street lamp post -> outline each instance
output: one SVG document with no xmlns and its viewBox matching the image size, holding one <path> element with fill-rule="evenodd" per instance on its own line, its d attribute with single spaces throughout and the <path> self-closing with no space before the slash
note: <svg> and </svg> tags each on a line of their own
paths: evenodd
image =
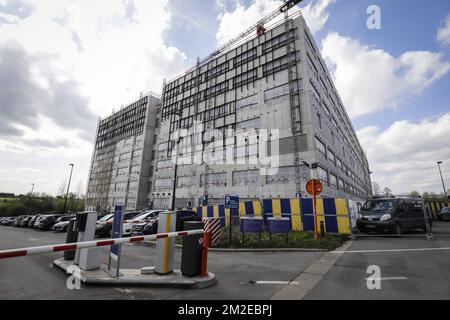
<svg viewBox="0 0 450 320">
<path fill-rule="evenodd" d="M 444 163 L 441 161 L 439 161 L 437 162 L 439 170 L 442 183 L 444 191 L 444 194 L 447 199 L 447 192 L 444 181 L 440 165 Z"/>
<path fill-rule="evenodd" d="M 69 164 L 69 166 L 71 166 L 70 176 L 69 179 L 68 186 L 65 198 L 63 210 L 63 214 L 65 214 L 67 202 L 68 195 L 70 187 L 71 180 L 72 176 L 73 168 L 74 168 L 74 164 Z"/>
</svg>

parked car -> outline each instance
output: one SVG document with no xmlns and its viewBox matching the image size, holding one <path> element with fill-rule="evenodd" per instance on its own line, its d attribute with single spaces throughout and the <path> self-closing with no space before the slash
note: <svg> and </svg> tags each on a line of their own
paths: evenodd
<svg viewBox="0 0 450 320">
<path fill-rule="evenodd" d="M 75 218 L 71 215 L 67 215 L 65 216 L 61 216 L 57 219 L 55 224 L 53 226 L 53 231 L 62 232 L 67 232 L 70 220 Z"/>
<path fill-rule="evenodd" d="M 450 207 L 444 207 L 438 215 L 439 220 L 450 220 Z"/>
<path fill-rule="evenodd" d="M 37 223 L 37 228 L 41 230 L 52 230 L 53 227 L 59 217 L 62 217 L 59 215 L 43 215 L 39 220 L 38 225 Z"/>
<path fill-rule="evenodd" d="M 110 214 L 97 221 L 96 228 L 96 233 L 94 233 L 98 236 L 105 237 L 111 236 L 112 226 L 114 214 Z M 124 221 L 129 220 L 135 217 L 142 212 L 127 212 L 125 213 L 124 214 Z"/>
<path fill-rule="evenodd" d="M 136 226 L 133 230 L 133 233 L 137 233 L 143 235 L 156 234 L 158 230 L 159 215 L 155 219 L 151 219 L 143 224 L 136 224 Z M 199 219 L 195 211 L 189 210 L 176 210 L 176 231 L 182 231 L 184 222 L 189 221 L 198 221 Z"/>
<path fill-rule="evenodd" d="M 424 207 L 423 206 L 423 199 L 407 198 L 398 198 L 393 197 L 389 198 L 374 198 L 365 202 L 360 211 L 357 221 L 357 229 L 361 232 L 389 232 L 399 234 L 405 231 L 420 229 L 427 230 Z M 427 218 L 430 228 L 431 226 L 432 220 Z"/>
<path fill-rule="evenodd" d="M 14 222 L 13 226 L 16 227 L 20 227 L 20 225 L 22 221 L 26 216 L 19 216 L 19 218 L 18 216 Z"/>
<path fill-rule="evenodd" d="M 33 226 L 33 228 L 38 228 L 39 222 L 40 224 L 41 219 L 43 219 L 43 215 L 41 215 L 37 217 Z"/>
<path fill-rule="evenodd" d="M 35 224 L 36 220 L 40 215 L 35 215 L 37 216 L 33 216 L 29 221 L 26 227 L 30 228 L 34 227 L 34 222 Z"/>
<path fill-rule="evenodd" d="M 31 220 L 33 216 L 25 216 L 22 220 L 20 224 L 20 227 L 25 228 L 23 227 L 28 227 L 28 224 L 30 220 Z"/>
<path fill-rule="evenodd" d="M 136 224 L 140 224 L 147 221 L 147 220 L 154 219 L 158 216 L 161 211 L 162 210 L 153 210 L 151 211 L 147 211 L 140 214 L 129 220 L 125 220 L 123 226 L 123 230 L 122 234 L 123 236 L 127 236 L 131 235 L 133 230 L 133 226 Z"/>
</svg>

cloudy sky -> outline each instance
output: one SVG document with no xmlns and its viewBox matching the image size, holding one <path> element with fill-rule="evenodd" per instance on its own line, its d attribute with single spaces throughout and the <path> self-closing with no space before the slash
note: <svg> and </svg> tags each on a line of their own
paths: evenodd
<svg viewBox="0 0 450 320">
<path fill-rule="evenodd" d="M 70 163 L 74 163 L 74 188 L 85 187 L 97 120 L 149 90 L 160 92 L 163 78 L 172 78 L 192 65 L 198 57 L 204 57 L 216 47 L 281 4 L 276 0 L 66 0 L 0 0 L 0 192 L 26 193 L 30 191 L 32 182 L 36 184 L 35 191 L 56 194 L 61 182 L 68 179 Z M 370 162 L 374 180 L 396 192 L 416 190 L 442 192 L 436 161 L 444 161 L 443 172 L 450 189 L 450 4 L 449 0 L 418 1 L 396 0 L 307 0 L 300 6 L 333 75 L 336 84 Z M 369 30 L 366 25 L 368 5 L 378 5 L 381 9 L 381 30 Z"/>
</svg>

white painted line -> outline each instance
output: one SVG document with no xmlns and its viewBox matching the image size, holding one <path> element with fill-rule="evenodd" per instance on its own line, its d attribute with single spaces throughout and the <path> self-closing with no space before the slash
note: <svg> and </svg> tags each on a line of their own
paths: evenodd
<svg viewBox="0 0 450 320">
<path fill-rule="evenodd" d="M 273 284 L 288 285 L 299 285 L 299 282 L 293 281 L 295 282 L 285 281 L 256 281 L 256 284 L 259 285 L 269 285 Z"/>
<path fill-rule="evenodd" d="M 408 280 L 408 278 L 406 277 L 384 277 L 380 278 L 370 278 L 371 281 L 382 281 L 399 280 Z M 369 278 L 365 278 L 365 280 L 369 280 Z"/>
<path fill-rule="evenodd" d="M 344 254 L 353 253 L 376 253 L 397 252 L 407 252 L 428 251 L 439 251 L 450 250 L 450 247 L 442 247 L 440 248 L 424 248 L 404 249 L 395 249 L 375 250 L 358 250 L 338 251 L 334 251 L 332 252 L 346 253 Z"/>
</svg>

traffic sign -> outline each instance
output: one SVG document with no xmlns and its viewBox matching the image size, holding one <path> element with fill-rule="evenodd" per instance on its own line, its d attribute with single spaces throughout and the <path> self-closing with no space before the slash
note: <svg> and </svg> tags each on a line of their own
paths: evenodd
<svg viewBox="0 0 450 320">
<path fill-rule="evenodd" d="M 239 207 L 239 196 L 227 195 L 225 197 L 225 208 L 238 209 Z"/>
<path fill-rule="evenodd" d="M 312 179 L 308 181 L 306 185 L 306 189 L 309 194 L 313 196 L 317 196 L 321 194 L 323 191 L 323 186 L 320 180 L 314 179 Z"/>
<path fill-rule="evenodd" d="M 120 275 L 120 262 L 121 248 L 121 244 L 116 245 L 111 245 L 110 249 L 110 253 L 108 267 L 108 271 L 112 277 L 118 278 Z M 124 216 L 123 210 L 123 206 L 119 205 L 115 206 L 111 236 L 112 239 L 118 239 L 122 237 L 123 218 Z"/>
</svg>

